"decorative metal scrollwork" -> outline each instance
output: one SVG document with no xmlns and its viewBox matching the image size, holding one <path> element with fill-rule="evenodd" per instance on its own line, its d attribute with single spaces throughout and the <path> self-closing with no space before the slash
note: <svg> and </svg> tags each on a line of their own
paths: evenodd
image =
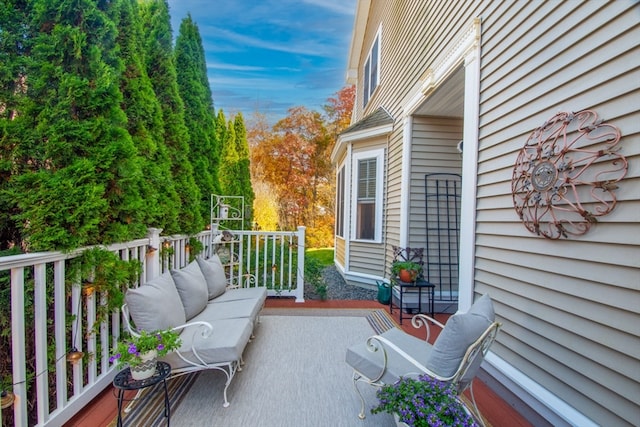
<svg viewBox="0 0 640 427">
<path fill-rule="evenodd" d="M 577 236 L 586 233 L 599 217 L 607 214 L 615 208 L 617 202 L 615 192 L 618 183 L 627 173 L 628 163 L 625 157 L 619 153 L 620 131 L 617 127 L 602 122 L 594 111 L 585 110 L 575 113 L 559 113 L 538 128 L 534 130 L 519 153 L 513 172 L 512 183 L 512 193 L 515 210 L 528 230 L 549 239 L 557 239 L 571 235 Z"/>
</svg>

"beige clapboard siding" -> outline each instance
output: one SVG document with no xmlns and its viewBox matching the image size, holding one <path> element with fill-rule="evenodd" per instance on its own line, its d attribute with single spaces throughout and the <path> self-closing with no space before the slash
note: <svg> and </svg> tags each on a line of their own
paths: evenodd
<svg viewBox="0 0 640 427">
<path fill-rule="evenodd" d="M 384 268 L 381 261 L 384 255 L 384 249 L 382 245 L 363 242 L 351 242 L 350 247 L 350 270 L 354 272 L 383 276 Z"/>
<path fill-rule="evenodd" d="M 540 247 L 534 243 L 537 238 L 531 237 L 528 242 L 520 241 L 533 249 L 522 250 L 504 241 L 510 238 L 493 238 L 500 243 L 491 242 L 482 245 L 482 256 L 478 259 L 493 260 L 496 264 L 489 264 L 493 266 L 509 266 L 508 275 L 496 270 L 496 274 L 511 278 L 518 283 L 525 280 L 533 281 L 534 276 L 528 277 L 517 274 L 521 268 L 526 268 L 540 276 L 540 288 L 546 287 L 548 278 L 545 274 L 552 274 L 556 276 L 558 281 L 562 283 L 568 275 L 575 281 L 583 281 L 585 289 L 589 284 L 600 283 L 608 290 L 608 294 L 604 295 L 588 297 L 592 293 L 584 291 L 576 294 L 576 298 L 590 298 L 605 305 L 610 301 L 612 306 L 626 308 L 637 313 L 640 309 L 636 304 L 640 302 L 637 295 L 633 298 L 629 298 L 637 288 L 637 273 L 631 265 L 605 266 L 592 273 L 590 266 L 594 261 L 587 259 L 571 260 L 569 253 L 565 257 L 557 256 L 552 263 L 544 258 L 549 256 L 541 254 L 534 257 L 529 251 Z M 590 243 L 586 243 L 582 246 L 594 246 L 612 253 L 611 258 L 626 256 L 624 248 L 620 248 L 616 245 L 603 246 Z M 625 297 L 623 301 L 619 301 L 611 294 L 612 290 Z M 603 279 L 612 276 L 613 280 L 604 281 Z M 569 244 L 565 244 L 561 249 L 568 249 Z M 589 317 L 598 316 L 590 313 Z M 624 327 L 633 327 L 633 325 L 628 325 Z M 482 238 L 482 243 L 487 239 Z M 632 249 L 627 247 L 627 251 Z"/>
<path fill-rule="evenodd" d="M 637 4 L 629 1 L 613 2 L 517 2 L 499 7 L 490 6 L 483 15 L 479 161 L 478 168 L 475 280 L 477 292 L 490 292 L 504 324 L 495 352 L 581 412 L 601 425 L 627 425 L 637 421 L 639 402 L 640 331 L 637 327 L 640 310 L 640 240 L 638 236 L 640 172 L 640 125 L 637 114 L 638 85 L 628 85 L 632 81 L 640 81 Z M 616 192 L 619 202 L 613 213 L 603 217 L 586 235 L 553 241 L 538 237 L 526 230 L 513 210 L 511 192 L 512 168 L 518 153 L 533 130 L 559 111 L 592 109 L 607 122 L 621 128 L 623 152 L 629 161 L 629 172 Z"/>
<path fill-rule="evenodd" d="M 346 260 L 345 253 L 345 241 L 344 239 L 340 237 L 336 237 L 335 242 L 335 258 L 336 260 L 340 265 L 344 267 L 345 265 Z"/>
<path fill-rule="evenodd" d="M 508 251 L 505 256 L 512 255 L 515 261 L 510 264 L 523 265 L 529 265 L 535 269 L 539 266 L 543 266 L 546 270 L 560 273 L 569 271 L 578 278 L 600 281 L 625 288 L 638 288 L 638 278 L 637 271 L 640 254 L 640 245 L 610 245 L 593 242 L 582 242 L 576 239 L 569 239 L 552 241 L 536 236 L 528 231 L 523 227 L 512 227 L 514 235 L 510 236 L 499 235 L 484 233 L 478 233 L 477 240 L 477 256 L 495 255 L 497 249 Z M 509 270 L 509 266 L 505 265 L 505 270 L 502 274 L 514 277 Z M 607 295 L 609 299 L 615 295 Z M 486 255 L 481 250 L 487 250 Z M 629 267 L 629 271 L 622 267 Z"/>
<path fill-rule="evenodd" d="M 532 319 L 526 312 L 544 312 L 544 307 L 538 306 L 536 300 L 523 300 L 525 305 L 513 307 L 498 304 L 498 310 L 510 322 L 510 328 L 501 330 L 502 339 L 494 346 L 501 349 L 505 359 L 529 375 L 535 375 L 536 380 L 549 384 L 554 392 L 569 404 L 576 406 L 585 400 L 597 402 L 602 394 L 612 394 L 611 390 L 605 386 L 613 379 L 618 381 L 617 385 L 622 394 L 616 394 L 616 409 L 632 415 L 637 402 L 636 394 L 632 392 L 636 384 L 625 375 L 619 374 L 610 368 L 618 364 L 625 366 L 630 366 L 629 358 L 622 352 L 615 353 L 604 365 L 589 363 L 583 353 L 582 342 L 591 343 L 578 338 L 573 332 L 566 333 L 560 326 L 547 322 L 542 317 L 534 324 L 540 328 L 540 333 L 534 335 L 526 334 L 531 328 Z M 584 414 L 593 419 L 600 418 L 610 421 L 604 425 L 618 425 L 624 422 L 612 422 L 618 417 L 608 408 L 601 408 L 595 405 L 586 407 Z M 576 375 L 571 377 L 576 381 L 566 382 L 560 379 L 563 371 L 569 371 L 577 374 L 581 372 L 594 372 L 586 376 Z M 510 292 L 494 290 L 493 295 L 501 299 L 509 299 Z M 553 352 L 545 353 L 538 352 L 542 348 L 553 348 L 565 352 L 564 356 Z M 557 360 L 571 360 L 569 364 L 561 363 Z M 558 348 L 558 341 L 567 345 Z M 557 334 L 561 338 L 554 339 Z M 528 337 L 524 341 L 523 336 Z"/>
<path fill-rule="evenodd" d="M 462 138 L 462 119 L 456 119 L 426 117 L 414 117 L 411 162 L 411 178 L 408 247 L 426 247 L 427 238 L 425 201 L 425 173 L 460 173 L 462 165 L 462 158 L 455 147 Z M 439 271 L 434 267 L 433 275 L 438 275 Z"/>
<path fill-rule="evenodd" d="M 445 48 L 448 42 L 458 34 L 477 14 L 476 9 L 485 6 L 480 2 L 466 3 L 443 0 L 430 2 L 408 2 L 401 0 L 391 1 L 372 1 L 367 33 L 364 40 L 364 48 L 360 60 L 363 65 L 380 22 L 383 20 L 381 48 L 382 52 L 380 68 L 380 84 L 364 110 L 362 110 L 362 96 L 360 92 L 356 101 L 356 121 L 382 105 L 396 118 L 402 114 L 403 103 L 418 83 L 425 71 Z M 359 83 L 363 81 L 362 68 L 358 72 Z"/>
</svg>

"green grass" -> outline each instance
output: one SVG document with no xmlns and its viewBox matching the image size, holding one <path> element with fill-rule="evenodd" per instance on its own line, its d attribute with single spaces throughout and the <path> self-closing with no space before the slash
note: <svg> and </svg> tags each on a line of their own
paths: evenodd
<svg viewBox="0 0 640 427">
<path fill-rule="evenodd" d="M 308 259 L 312 258 L 317 260 L 320 264 L 320 265 L 324 267 L 328 266 L 333 265 L 334 253 L 334 248 L 321 248 L 319 249 L 310 249 L 305 252 L 305 257 Z"/>
</svg>

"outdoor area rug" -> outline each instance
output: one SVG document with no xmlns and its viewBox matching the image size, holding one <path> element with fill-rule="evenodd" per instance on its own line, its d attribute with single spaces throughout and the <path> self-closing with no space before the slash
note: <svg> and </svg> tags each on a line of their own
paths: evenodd
<svg viewBox="0 0 640 427">
<path fill-rule="evenodd" d="M 374 310 L 366 317 L 371 326 L 376 334 L 381 334 L 394 327 L 401 328 L 390 315 L 387 311 L 383 310 Z"/>
<path fill-rule="evenodd" d="M 161 383 L 155 387 L 144 389 L 140 396 L 128 406 L 128 402 L 123 400 L 123 412 L 128 407 L 130 412 L 124 413 L 122 418 L 124 426 L 147 426 L 152 427 L 161 426 L 165 426 L 167 422 L 164 416 L 164 394 Z M 195 381 L 200 373 L 193 373 L 191 374 L 183 375 L 167 380 L 167 388 L 170 402 L 171 414 L 175 410 Z M 117 426 L 117 417 L 109 425 L 109 427 Z"/>
<path fill-rule="evenodd" d="M 358 419 L 360 402 L 353 388 L 352 371 L 345 362 L 346 349 L 353 344 L 366 340 L 374 332 L 365 316 L 294 316 L 265 315 L 257 327 L 255 339 L 245 349 L 245 364 L 242 371 L 237 373 L 228 390 L 229 408 L 223 408 L 222 390 L 225 377 L 220 372 L 210 371 L 202 372 L 176 410 L 172 412 L 171 426 L 278 427 L 352 427 L 395 426 L 392 416 L 386 413 L 372 415 L 367 408 L 367 418 L 362 421 Z M 361 386 L 368 408 L 376 403 L 375 389 L 367 386 Z"/>
<path fill-rule="evenodd" d="M 273 427 L 356 426 L 361 427 L 394 426 L 393 418 L 388 414 L 370 414 L 369 408 L 377 402 L 374 388 L 360 384 L 367 406 L 367 417 L 364 421 L 358 420 L 360 402 L 353 388 L 352 371 L 344 360 L 347 347 L 365 340 L 370 336 L 397 326 L 384 310 L 360 309 L 347 310 L 337 309 L 313 310 L 313 314 L 305 308 L 304 315 L 287 311 L 268 311 L 256 328 L 255 337 L 245 350 L 243 371 L 237 372 L 228 390 L 229 408 L 223 408 L 223 385 L 226 377 L 220 372 L 213 370 L 178 377 L 167 382 L 171 403 L 171 426 Z M 135 402 L 130 412 L 123 415 L 124 426 L 165 426 L 163 390 L 156 390 L 148 399 Z"/>
</svg>

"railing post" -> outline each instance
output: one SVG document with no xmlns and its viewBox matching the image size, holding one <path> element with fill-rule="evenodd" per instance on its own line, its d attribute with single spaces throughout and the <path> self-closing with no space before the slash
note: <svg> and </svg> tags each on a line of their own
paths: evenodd
<svg viewBox="0 0 640 427">
<path fill-rule="evenodd" d="M 305 234 L 306 226 L 298 226 L 298 259 L 297 266 L 298 264 L 297 272 L 296 303 L 300 303 L 304 302 L 304 278 L 305 256 Z"/>
<path fill-rule="evenodd" d="M 146 280 L 148 281 L 160 275 L 160 234 L 163 229 L 155 228 L 148 228 L 149 248 L 146 252 L 146 258 L 145 262 L 146 268 Z"/>
</svg>

